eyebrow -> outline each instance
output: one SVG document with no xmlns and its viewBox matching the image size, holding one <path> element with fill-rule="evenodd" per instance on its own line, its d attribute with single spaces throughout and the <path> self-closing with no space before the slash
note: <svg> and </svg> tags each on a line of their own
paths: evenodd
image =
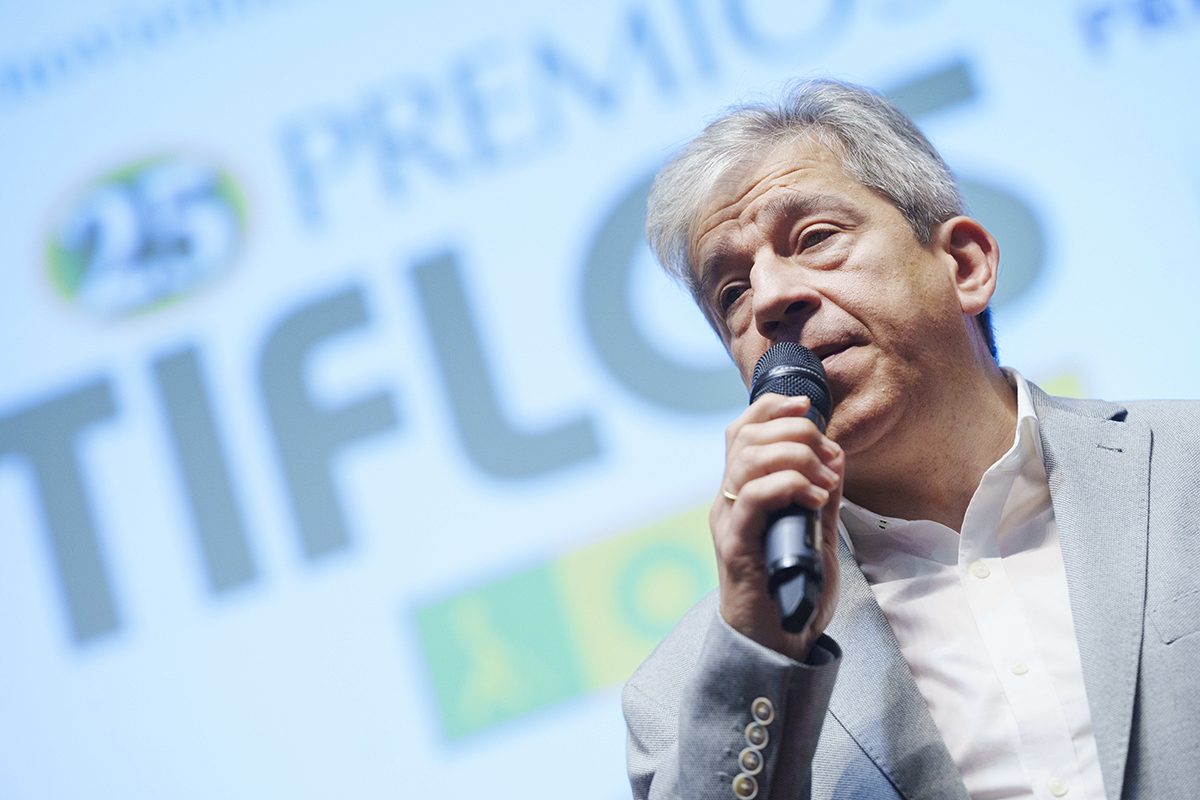
<svg viewBox="0 0 1200 800">
<path fill-rule="evenodd" d="M 755 218 L 767 220 L 769 226 L 779 219 L 797 220 L 812 215 L 818 211 L 830 209 L 851 215 L 857 219 L 860 215 L 856 214 L 852 205 L 836 195 L 824 193 L 801 195 L 797 193 L 788 193 L 773 199 L 761 208 Z M 706 258 L 700 267 L 698 283 L 703 297 L 707 297 L 720 274 L 721 268 L 728 259 L 735 255 L 733 249 L 723 245 L 718 245 L 715 251 Z"/>
<path fill-rule="evenodd" d="M 718 247 L 716 251 L 709 255 L 701 265 L 699 277 L 699 286 L 702 297 L 707 298 L 721 272 L 721 268 L 724 263 L 731 255 L 730 249 L 722 245 Z"/>
</svg>

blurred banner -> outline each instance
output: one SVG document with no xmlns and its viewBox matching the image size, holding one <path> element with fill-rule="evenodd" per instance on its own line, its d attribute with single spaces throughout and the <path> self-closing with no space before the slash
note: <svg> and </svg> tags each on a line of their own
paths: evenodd
<svg viewBox="0 0 1200 800">
<path fill-rule="evenodd" d="M 1122 398 L 1200 396 L 1197 235 L 1200 224 L 1200 5 L 1189 0 L 1079 0 L 985 4 L 931 0 L 630 0 L 617 3 L 417 3 L 311 0 L 155 0 L 4 3 L 0 8 L 0 790 L 2 798 L 570 798 L 611 800 L 628 795 L 618 686 L 687 608 L 716 584 L 705 516 L 722 471 L 724 428 L 746 404 L 745 388 L 687 296 L 657 272 L 640 234 L 648 182 L 662 162 L 720 109 L 804 76 L 835 76 L 879 88 L 914 116 L 958 173 L 973 211 L 1000 239 L 1003 271 L 995 306 L 1001 359 L 1052 392 Z"/>
</svg>

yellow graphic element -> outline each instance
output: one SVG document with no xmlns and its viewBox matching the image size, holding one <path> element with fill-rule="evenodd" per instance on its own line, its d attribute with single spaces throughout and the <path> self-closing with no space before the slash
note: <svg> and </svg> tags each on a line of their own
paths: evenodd
<svg viewBox="0 0 1200 800">
<path fill-rule="evenodd" d="M 623 682 L 692 605 L 716 587 L 716 571 L 706 505 L 563 556 L 551 567 L 560 587 L 563 605 L 574 636 L 587 687 L 599 687 Z"/>
<path fill-rule="evenodd" d="M 1073 373 L 1065 373 L 1046 380 L 1041 380 L 1036 382 L 1046 393 L 1050 395 L 1074 398 L 1081 398 L 1085 396 L 1083 384 L 1079 376 Z"/>
</svg>

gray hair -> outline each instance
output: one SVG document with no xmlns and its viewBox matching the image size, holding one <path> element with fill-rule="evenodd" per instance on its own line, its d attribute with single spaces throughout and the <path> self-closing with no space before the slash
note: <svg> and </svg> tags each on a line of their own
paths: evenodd
<svg viewBox="0 0 1200 800">
<path fill-rule="evenodd" d="M 809 135 L 838 155 L 847 174 L 889 200 L 904 216 L 919 241 L 927 244 L 938 224 L 966 212 L 965 203 L 949 167 L 914 123 L 891 102 L 866 88 L 829 80 L 813 80 L 789 85 L 778 104 L 749 104 L 733 107 L 677 153 L 659 173 L 649 194 L 646 221 L 646 239 L 665 271 L 683 282 L 712 323 L 711 311 L 702 297 L 689 250 L 692 234 L 717 186 L 734 172 L 762 158 L 780 145 Z M 996 354 L 989 309 L 977 316 L 993 358 Z"/>
</svg>

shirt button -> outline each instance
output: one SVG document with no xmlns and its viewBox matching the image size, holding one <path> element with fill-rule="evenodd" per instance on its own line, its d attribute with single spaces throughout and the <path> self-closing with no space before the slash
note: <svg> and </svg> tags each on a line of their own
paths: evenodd
<svg viewBox="0 0 1200 800">
<path fill-rule="evenodd" d="M 756 779 L 749 775 L 742 773 L 734 778 L 732 785 L 734 795 L 741 800 L 752 800 L 758 794 L 758 787 Z"/>
<path fill-rule="evenodd" d="M 1047 781 L 1047 787 L 1051 794 L 1056 797 L 1061 797 L 1068 793 L 1068 783 L 1063 779 L 1059 777 L 1053 777 Z"/>
<path fill-rule="evenodd" d="M 970 566 L 970 570 L 971 574 L 980 579 L 987 578 L 990 574 L 990 570 L 987 565 L 980 561 L 975 561 Z"/>
<path fill-rule="evenodd" d="M 1024 675 L 1029 671 L 1029 667 L 1027 663 L 1021 659 L 1014 659 L 1010 662 L 1009 667 L 1011 672 L 1016 675 Z M 1065 787 L 1063 791 L 1065 792 Z"/>
</svg>

